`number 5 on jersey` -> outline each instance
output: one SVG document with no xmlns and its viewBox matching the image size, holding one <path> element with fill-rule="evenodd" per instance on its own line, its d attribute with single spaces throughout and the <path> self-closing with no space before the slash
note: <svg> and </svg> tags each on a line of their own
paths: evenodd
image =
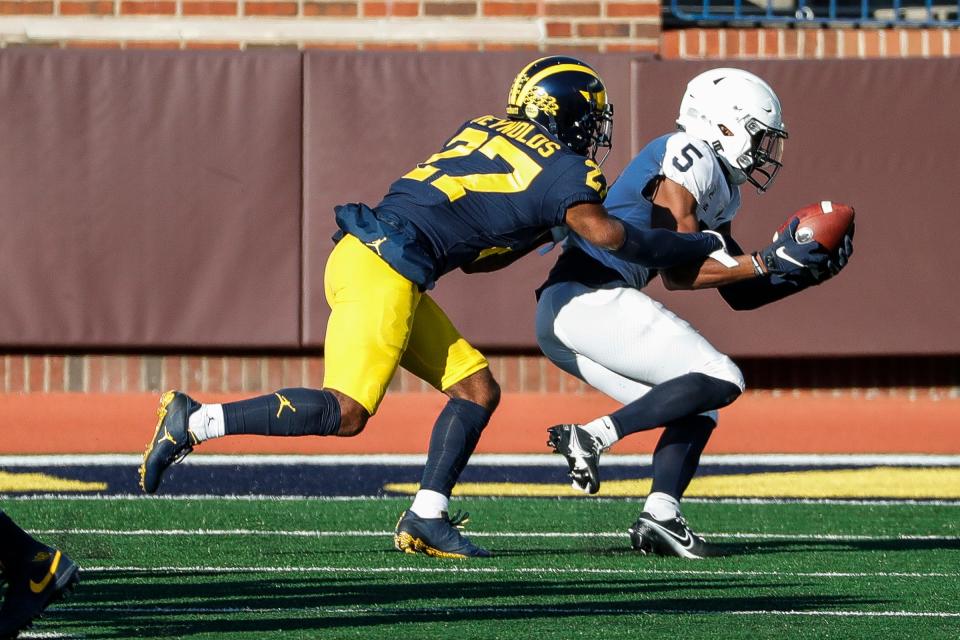
<svg viewBox="0 0 960 640">
<path fill-rule="evenodd" d="M 703 155 L 691 144 L 688 144 L 682 148 L 679 156 L 674 157 L 672 163 L 675 168 L 682 172 L 688 171 L 693 165 L 695 161 L 694 156 L 698 159 L 702 159 Z M 682 163 L 680 159 L 681 155 L 683 159 Z"/>
</svg>

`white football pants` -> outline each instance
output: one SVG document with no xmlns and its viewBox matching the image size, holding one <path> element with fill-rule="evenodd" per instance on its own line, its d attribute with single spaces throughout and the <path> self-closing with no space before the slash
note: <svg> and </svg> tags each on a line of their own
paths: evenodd
<svg viewBox="0 0 960 640">
<path fill-rule="evenodd" d="M 541 294 L 536 313 L 536 327 L 539 346 L 545 355 L 558 367 L 624 404 L 639 398 L 656 385 L 687 373 L 700 373 L 731 382 L 743 390 L 745 385 L 741 372 L 731 359 L 718 351 L 688 323 L 642 292 L 632 288 L 594 289 L 575 282 L 563 282 L 552 285 Z M 702 414 L 717 422 L 717 410 Z"/>
</svg>

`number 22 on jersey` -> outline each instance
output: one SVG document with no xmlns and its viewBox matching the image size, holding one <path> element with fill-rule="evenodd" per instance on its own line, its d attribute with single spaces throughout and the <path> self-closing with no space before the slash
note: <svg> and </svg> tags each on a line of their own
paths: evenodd
<svg viewBox="0 0 960 640">
<path fill-rule="evenodd" d="M 482 130 L 467 127 L 447 143 L 447 149 L 431 156 L 427 161 L 402 177 L 419 181 L 430 180 L 430 184 L 446 194 L 451 202 L 465 196 L 467 191 L 494 193 L 517 193 L 525 190 L 542 169 L 538 163 L 520 149 L 516 147 L 505 138 Z M 513 170 L 508 173 L 489 173 L 454 176 L 442 173 L 439 168 L 431 165 L 439 160 L 466 156 L 475 152 L 480 153 L 492 160 L 498 157 L 502 158 Z"/>
</svg>

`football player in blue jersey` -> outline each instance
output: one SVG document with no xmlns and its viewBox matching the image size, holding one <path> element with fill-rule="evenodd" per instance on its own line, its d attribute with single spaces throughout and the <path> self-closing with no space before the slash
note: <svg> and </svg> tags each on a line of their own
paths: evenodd
<svg viewBox="0 0 960 640">
<path fill-rule="evenodd" d="M 621 409 L 583 425 L 559 425 L 549 428 L 548 445 L 566 458 L 573 487 L 591 494 L 599 490 L 598 464 L 600 453 L 631 433 L 665 427 L 653 455 L 653 486 L 640 515 L 629 531 L 633 547 L 644 552 L 699 558 L 707 551 L 702 538 L 691 531 L 680 511 L 680 500 L 699 464 L 700 456 L 717 422 L 717 410 L 735 400 L 745 388 L 740 369 L 691 326 L 640 290 L 659 273 L 666 289 L 716 288 L 733 309 L 753 309 L 820 283 L 840 271 L 852 252 L 852 229 L 839 250 L 831 254 L 815 241 L 800 245 L 794 238 L 795 224 L 759 253 L 744 254 L 731 237 L 731 222 L 741 205 L 739 186 L 748 182 L 762 192 L 769 188 L 780 169 L 786 131 L 778 97 L 765 81 L 746 71 L 726 68 L 709 70 L 690 81 L 679 108 L 678 131 L 656 138 L 640 151 L 611 188 L 604 203 L 611 215 L 641 229 L 662 228 L 688 233 L 709 232 L 723 236 L 726 249 L 688 264 L 660 270 L 599 250 L 574 229 L 561 256 L 538 294 L 537 331 L 540 348 L 556 365 L 624 404 Z"/>
<path fill-rule="evenodd" d="M 499 401 L 500 392 L 484 357 L 461 336 L 428 293 L 438 278 L 452 270 L 477 271 L 499 269 L 545 242 L 554 226 L 566 225 L 597 250 L 658 268 L 687 263 L 722 247 L 718 236 L 640 228 L 608 215 L 601 203 L 606 187 L 596 153 L 611 146 L 612 110 L 603 81 L 592 67 L 570 57 L 552 56 L 531 62 L 518 74 L 509 91 L 507 117 L 484 115 L 465 122 L 438 152 L 394 182 L 379 205 L 347 204 L 336 208 L 337 235 L 325 272 L 325 293 L 332 310 L 325 337 L 325 375 L 322 389 L 294 388 L 228 404 L 200 404 L 181 392 L 169 391 L 161 396 L 157 423 L 140 468 L 142 489 L 151 494 L 158 489 L 164 471 L 203 440 L 232 434 L 354 436 L 361 432 L 379 405 L 398 365 L 404 367 L 449 397 L 435 423 L 418 494 L 395 528 L 395 546 L 404 552 L 456 558 L 490 555 L 458 532 L 465 518 L 448 516 L 449 495 Z"/>
<path fill-rule="evenodd" d="M 79 580 L 79 569 L 73 561 L 59 550 L 41 543 L 23 530 L 4 512 L 0 510 L 0 572 L 7 587 L 3 603 L 0 607 L 0 640 L 17 637 L 18 633 L 29 626 L 51 604 L 73 589 Z"/>
</svg>

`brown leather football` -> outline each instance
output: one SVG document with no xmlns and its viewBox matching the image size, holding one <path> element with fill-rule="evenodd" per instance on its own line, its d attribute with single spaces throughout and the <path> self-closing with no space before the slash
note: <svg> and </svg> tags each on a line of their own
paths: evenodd
<svg viewBox="0 0 960 640">
<path fill-rule="evenodd" d="M 795 240 L 801 244 L 813 241 L 818 242 L 830 251 L 834 251 L 839 247 L 843 237 L 854 221 L 855 213 L 854 208 L 849 205 L 827 201 L 822 201 L 801 208 L 789 217 L 778 229 L 774 236 L 774 241 L 778 239 L 780 233 L 784 232 L 794 218 L 799 218 L 800 221 L 795 233 Z"/>
</svg>

